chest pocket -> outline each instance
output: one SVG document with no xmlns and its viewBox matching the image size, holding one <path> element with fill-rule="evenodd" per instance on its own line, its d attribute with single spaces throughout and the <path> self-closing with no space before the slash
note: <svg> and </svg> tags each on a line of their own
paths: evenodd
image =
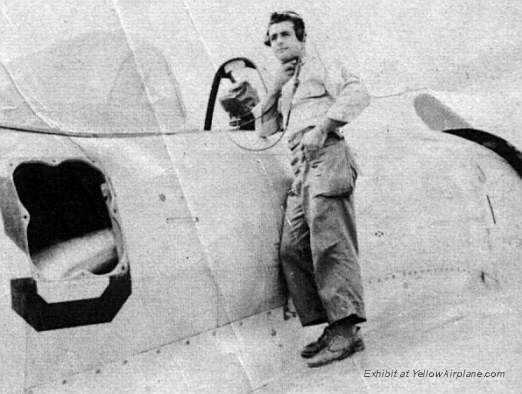
<svg viewBox="0 0 522 394">
<path fill-rule="evenodd" d="M 325 88 L 323 84 L 318 81 L 311 80 L 304 83 L 302 83 L 297 90 L 295 95 L 295 99 L 298 100 L 315 98 L 324 97 L 327 93 Z"/>
</svg>

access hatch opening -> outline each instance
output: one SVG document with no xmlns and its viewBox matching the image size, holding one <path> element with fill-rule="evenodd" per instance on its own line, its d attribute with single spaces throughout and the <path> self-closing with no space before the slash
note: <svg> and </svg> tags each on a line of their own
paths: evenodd
<svg viewBox="0 0 522 394">
<path fill-rule="evenodd" d="M 26 224 L 27 249 L 40 277 L 51 280 L 70 278 L 81 272 L 90 272 L 97 275 L 107 274 L 116 269 L 123 251 L 119 226 L 114 215 L 115 211 L 109 185 L 102 172 L 88 163 L 80 160 L 68 160 L 56 165 L 50 165 L 44 162 L 24 162 L 18 165 L 13 173 L 13 180 L 19 199 L 26 212 L 22 217 Z"/>
</svg>

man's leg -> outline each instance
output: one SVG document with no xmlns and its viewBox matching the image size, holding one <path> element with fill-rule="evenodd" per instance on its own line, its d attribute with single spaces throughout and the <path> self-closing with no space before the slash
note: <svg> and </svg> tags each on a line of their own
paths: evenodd
<svg viewBox="0 0 522 394">
<path fill-rule="evenodd" d="M 293 301 L 302 325 L 305 326 L 327 322 L 327 317 L 317 290 L 315 279 L 310 246 L 310 234 L 308 226 L 305 219 L 300 196 L 291 193 L 288 197 L 283 227 L 280 254 L 280 258 L 284 275 L 286 280 L 288 291 Z"/>
<path fill-rule="evenodd" d="M 358 261 L 358 248 L 353 200 L 351 195 L 347 197 L 315 197 L 311 199 L 309 212 L 310 234 L 310 241 L 315 272 L 316 285 L 330 323 L 346 319 L 355 324 L 366 320 L 363 297 L 363 291 L 360 267 Z"/>
<path fill-rule="evenodd" d="M 308 213 L 310 228 L 311 247 L 315 272 L 316 285 L 330 323 L 329 328 L 331 334 L 328 345 L 309 362 L 309 366 L 315 367 L 327 364 L 335 360 L 340 360 L 356 352 L 364 349 L 364 344 L 355 325 L 366 320 L 363 298 L 363 291 L 360 268 L 358 261 L 358 249 L 353 201 L 351 195 L 347 197 L 315 197 L 311 199 Z"/>
</svg>

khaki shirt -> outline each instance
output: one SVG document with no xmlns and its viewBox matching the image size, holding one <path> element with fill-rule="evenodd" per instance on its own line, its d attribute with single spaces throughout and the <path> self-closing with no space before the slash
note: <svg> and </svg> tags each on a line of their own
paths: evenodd
<svg viewBox="0 0 522 394">
<path fill-rule="evenodd" d="M 299 75 L 294 75 L 283 87 L 279 101 L 277 111 L 268 112 L 261 120 L 256 121 L 256 130 L 259 126 L 267 134 L 272 134 L 282 129 L 288 123 L 286 138 L 291 149 L 299 144 L 305 131 L 321 123 L 326 117 L 339 121 L 349 123 L 354 119 L 369 105 L 370 99 L 366 89 L 358 77 L 348 72 L 342 63 L 337 61 L 323 62 L 318 56 L 305 56 L 302 61 Z M 254 109 L 254 116 L 259 117 L 261 105 Z M 296 90 L 296 77 L 298 82 Z"/>
</svg>

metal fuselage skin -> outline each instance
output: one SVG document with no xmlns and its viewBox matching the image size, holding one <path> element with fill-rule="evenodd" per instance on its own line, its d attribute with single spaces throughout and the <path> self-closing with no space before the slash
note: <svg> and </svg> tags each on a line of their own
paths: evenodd
<svg viewBox="0 0 522 394">
<path fill-rule="evenodd" d="M 6 363 L 4 383 L 24 382 L 27 387 L 51 381 L 159 346 L 193 336 L 280 306 L 284 302 L 278 260 L 279 238 L 290 174 L 285 146 L 281 143 L 272 150 L 255 154 L 238 149 L 220 132 L 190 132 L 160 137 L 118 138 L 75 138 L 17 133 L 3 129 L 1 163 L 3 183 L 12 179 L 13 171 L 21 162 L 41 162 L 53 167 L 70 160 L 82 161 L 101 171 L 109 185 L 116 212 L 114 216 L 121 234 L 120 257 L 127 260 L 132 292 L 110 322 L 39 331 L 32 327 L 13 310 L 10 283 L 11 279 L 31 277 L 37 281 L 39 290 L 57 298 L 79 297 L 82 287 L 100 293 L 114 272 L 49 282 L 35 275 L 35 268 L 28 253 L 3 232 L 0 238 L 2 256 L 1 275 L 3 328 L 1 354 Z M 519 283 L 514 264 L 521 257 L 516 235 L 522 222 L 514 195 L 522 190 L 518 175 L 497 156 L 472 143 L 428 130 L 416 115 L 410 101 L 395 99 L 371 107 L 368 114 L 345 131 L 347 141 L 355 150 L 362 170 L 356 191 L 356 198 L 362 267 L 369 307 L 369 320 L 380 321 L 386 318 L 390 300 L 403 298 L 408 291 L 407 280 L 417 280 L 435 293 L 486 276 L 507 288 Z M 382 125 L 375 114 L 395 106 L 408 115 L 393 124 L 384 118 Z M 393 129 L 393 134 L 382 132 L 386 127 Z"/>
</svg>

